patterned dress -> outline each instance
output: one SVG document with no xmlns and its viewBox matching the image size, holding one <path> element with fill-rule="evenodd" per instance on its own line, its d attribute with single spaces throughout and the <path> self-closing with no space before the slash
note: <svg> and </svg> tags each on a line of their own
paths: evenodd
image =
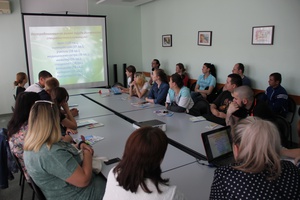
<svg viewBox="0 0 300 200">
<path fill-rule="evenodd" d="M 26 134 L 28 130 L 28 125 L 26 124 L 25 126 L 25 124 L 21 126 L 19 131 L 11 136 L 10 140 L 9 141 L 10 148 L 12 153 L 17 157 L 21 165 L 27 181 L 29 180 L 29 176 L 25 167 L 23 156 L 23 151 L 24 139 Z"/>
</svg>

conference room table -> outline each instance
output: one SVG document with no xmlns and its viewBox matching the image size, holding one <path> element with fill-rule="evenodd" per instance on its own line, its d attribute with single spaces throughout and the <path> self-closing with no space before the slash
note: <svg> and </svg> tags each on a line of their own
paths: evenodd
<svg viewBox="0 0 300 200">
<path fill-rule="evenodd" d="M 106 157 L 110 159 L 118 157 L 118 158 L 122 158 L 123 153 L 126 142 L 131 133 L 135 130 L 132 125 L 125 120 L 121 118 L 116 115 L 107 115 L 103 116 L 93 117 L 92 119 L 99 123 L 102 123 L 104 126 L 89 129 L 85 127 L 78 128 L 78 133 L 72 136 L 75 140 L 80 138 L 81 135 L 86 136 L 99 136 L 105 138 L 97 142 L 93 145 L 94 152 L 94 156 L 99 157 Z M 196 161 L 194 157 L 185 153 L 177 148 L 173 147 L 172 145 L 168 145 L 167 151 L 164 159 L 161 166 L 162 167 L 162 171 L 166 171 L 187 165 Z M 103 164 L 101 172 L 106 178 L 111 168 L 117 164 L 107 165 Z"/>
<path fill-rule="evenodd" d="M 210 190 L 213 179 L 214 172 L 216 168 L 214 168 L 204 165 L 199 164 L 198 162 L 196 162 L 165 172 L 163 172 L 162 177 L 165 178 L 170 178 L 170 184 L 172 185 L 176 185 L 179 191 L 182 192 L 187 200 L 205 200 L 209 199 Z"/>
<path fill-rule="evenodd" d="M 110 115 L 114 114 L 114 113 L 107 109 L 97 104 L 81 95 L 74 95 L 69 97 L 68 105 L 70 106 L 70 109 L 75 108 L 77 108 L 79 111 L 78 116 L 75 117 L 75 120 L 90 118 L 97 116 Z"/>
<path fill-rule="evenodd" d="M 165 107 L 161 106 L 160 107 L 150 108 L 141 110 L 137 110 L 129 112 L 123 112 L 122 115 L 126 116 L 126 117 L 138 122 L 156 119 L 161 121 L 165 123 L 167 128 L 166 133 L 169 139 L 171 144 L 193 155 L 197 158 L 206 160 L 206 155 L 204 147 L 202 142 L 201 133 L 203 133 L 212 130 L 212 122 L 206 120 L 198 122 L 193 122 L 189 120 L 192 116 L 185 113 L 175 113 L 171 116 L 157 116 L 159 115 L 155 112 L 159 110 L 165 109 Z M 214 127 L 215 128 L 222 127 L 220 124 Z"/>
<path fill-rule="evenodd" d="M 89 88 L 85 89 L 69 89 L 67 90 L 69 95 L 70 96 L 74 95 L 87 94 L 95 93 L 99 93 L 99 90 L 101 90 L 101 88 Z"/>
<path fill-rule="evenodd" d="M 137 104 L 140 102 L 145 102 L 145 100 L 144 99 L 140 99 L 137 97 L 131 97 L 127 94 L 125 94 L 115 95 L 111 93 L 107 94 L 92 93 L 94 94 L 84 94 L 84 96 L 93 101 L 112 111 L 117 113 L 121 113 L 128 112 L 136 110 L 142 110 L 150 108 L 160 107 L 162 105 L 154 104 Z"/>
</svg>

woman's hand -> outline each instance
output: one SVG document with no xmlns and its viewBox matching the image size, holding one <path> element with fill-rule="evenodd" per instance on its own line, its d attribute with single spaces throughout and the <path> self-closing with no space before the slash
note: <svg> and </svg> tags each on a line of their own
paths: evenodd
<svg viewBox="0 0 300 200">
<path fill-rule="evenodd" d="M 66 131 L 66 133 L 70 134 L 69 133 L 73 134 L 77 134 L 79 132 L 76 130 L 72 130 L 74 129 L 67 128 Z"/>
<path fill-rule="evenodd" d="M 85 143 L 81 143 L 80 146 L 80 150 L 81 148 L 83 152 L 84 151 L 86 150 L 90 152 L 92 156 L 94 153 L 94 152 L 93 148 L 89 145 Z"/>
</svg>

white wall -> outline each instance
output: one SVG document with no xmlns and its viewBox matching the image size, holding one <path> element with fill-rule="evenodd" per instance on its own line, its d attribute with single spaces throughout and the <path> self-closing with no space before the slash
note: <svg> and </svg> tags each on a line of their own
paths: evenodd
<svg viewBox="0 0 300 200">
<path fill-rule="evenodd" d="M 197 79 L 200 74 L 203 63 L 208 62 L 215 64 L 217 71 L 218 83 L 225 83 L 226 77 L 231 71 L 234 64 L 238 62 L 244 63 L 246 68 L 245 74 L 251 78 L 253 83 L 253 88 L 260 89 L 266 89 L 268 85 L 268 80 L 269 74 L 276 71 L 281 73 L 283 77 L 282 85 L 286 88 L 289 94 L 300 95 L 299 79 L 300 75 L 300 39 L 299 35 L 300 31 L 300 0 L 253 0 L 249 1 L 245 0 L 228 0 L 224 1 L 216 0 L 158 0 L 141 7 L 142 39 L 142 44 L 143 66 L 144 71 L 150 71 L 150 64 L 153 58 L 158 58 L 161 62 L 161 67 L 165 69 L 168 74 L 174 73 L 176 63 L 181 62 L 186 66 L 191 78 Z M 251 45 L 252 31 L 252 26 L 262 26 L 265 25 L 275 25 L 274 45 Z M 197 39 L 198 31 L 212 31 L 212 46 L 210 47 L 197 45 Z M 162 47 L 162 35 L 172 34 L 173 39 L 173 43 L 172 47 Z M 300 119 L 297 114 L 293 124 L 293 140 L 298 143 L 298 137 L 296 131 L 296 122 Z"/>
<path fill-rule="evenodd" d="M 253 79 L 253 87 L 259 89 L 265 89 L 268 85 L 267 81 L 270 73 L 277 71 L 281 73 L 283 77 L 283 84 L 290 94 L 300 95 L 300 88 L 296 83 L 300 73 L 299 66 L 300 39 L 299 35 L 300 31 L 300 0 L 254 0 L 250 1 L 242 0 L 228 0 L 224 1 L 216 0 L 158 0 L 141 7 L 142 27 L 142 33 L 143 65 L 144 69 L 149 71 L 151 62 L 153 58 L 157 58 L 162 62 L 162 66 L 170 74 L 175 72 L 175 63 L 182 62 L 187 66 L 192 78 L 197 79 L 201 72 L 201 68 L 204 62 L 211 62 L 217 66 L 218 82 L 224 83 L 234 64 L 238 62 L 244 63 L 247 68 L 245 74 Z M 251 45 L 252 31 L 252 26 L 261 26 L 264 25 L 275 25 L 274 45 Z M 213 31 L 212 36 L 212 46 L 210 47 L 197 45 L 197 37 L 198 31 Z M 161 42 L 161 37 L 165 34 L 172 34 L 173 38 L 173 47 L 162 47 Z"/>
<path fill-rule="evenodd" d="M 119 81 L 123 81 L 122 76 L 122 64 L 125 63 L 135 65 L 139 71 L 142 62 L 141 39 L 140 7 L 114 6 L 110 6 L 96 5 L 96 1 L 92 0 L 22 0 L 22 5 L 21 6 L 19 0 L 11 0 L 12 14 L 0 15 L 0 67 L 1 71 L 0 76 L 0 82 L 1 86 L 0 93 L 0 114 L 11 113 L 11 107 L 14 103 L 13 94 L 15 94 L 13 83 L 16 73 L 21 72 L 19 71 L 27 72 L 25 54 L 23 35 L 21 9 L 22 7 L 22 12 L 31 13 L 42 13 L 63 14 L 67 10 L 71 14 L 78 14 L 107 15 L 108 60 L 110 71 L 110 84 L 112 84 L 112 64 L 118 64 L 119 70 Z"/>
</svg>

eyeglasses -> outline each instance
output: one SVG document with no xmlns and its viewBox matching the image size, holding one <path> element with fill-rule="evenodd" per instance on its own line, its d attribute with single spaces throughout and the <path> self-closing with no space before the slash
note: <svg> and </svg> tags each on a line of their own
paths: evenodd
<svg viewBox="0 0 300 200">
<path fill-rule="evenodd" d="M 34 102 L 36 103 L 34 104 L 41 103 L 47 103 L 51 105 L 51 108 L 54 104 L 54 103 L 50 101 L 44 100 L 39 100 Z"/>
</svg>

